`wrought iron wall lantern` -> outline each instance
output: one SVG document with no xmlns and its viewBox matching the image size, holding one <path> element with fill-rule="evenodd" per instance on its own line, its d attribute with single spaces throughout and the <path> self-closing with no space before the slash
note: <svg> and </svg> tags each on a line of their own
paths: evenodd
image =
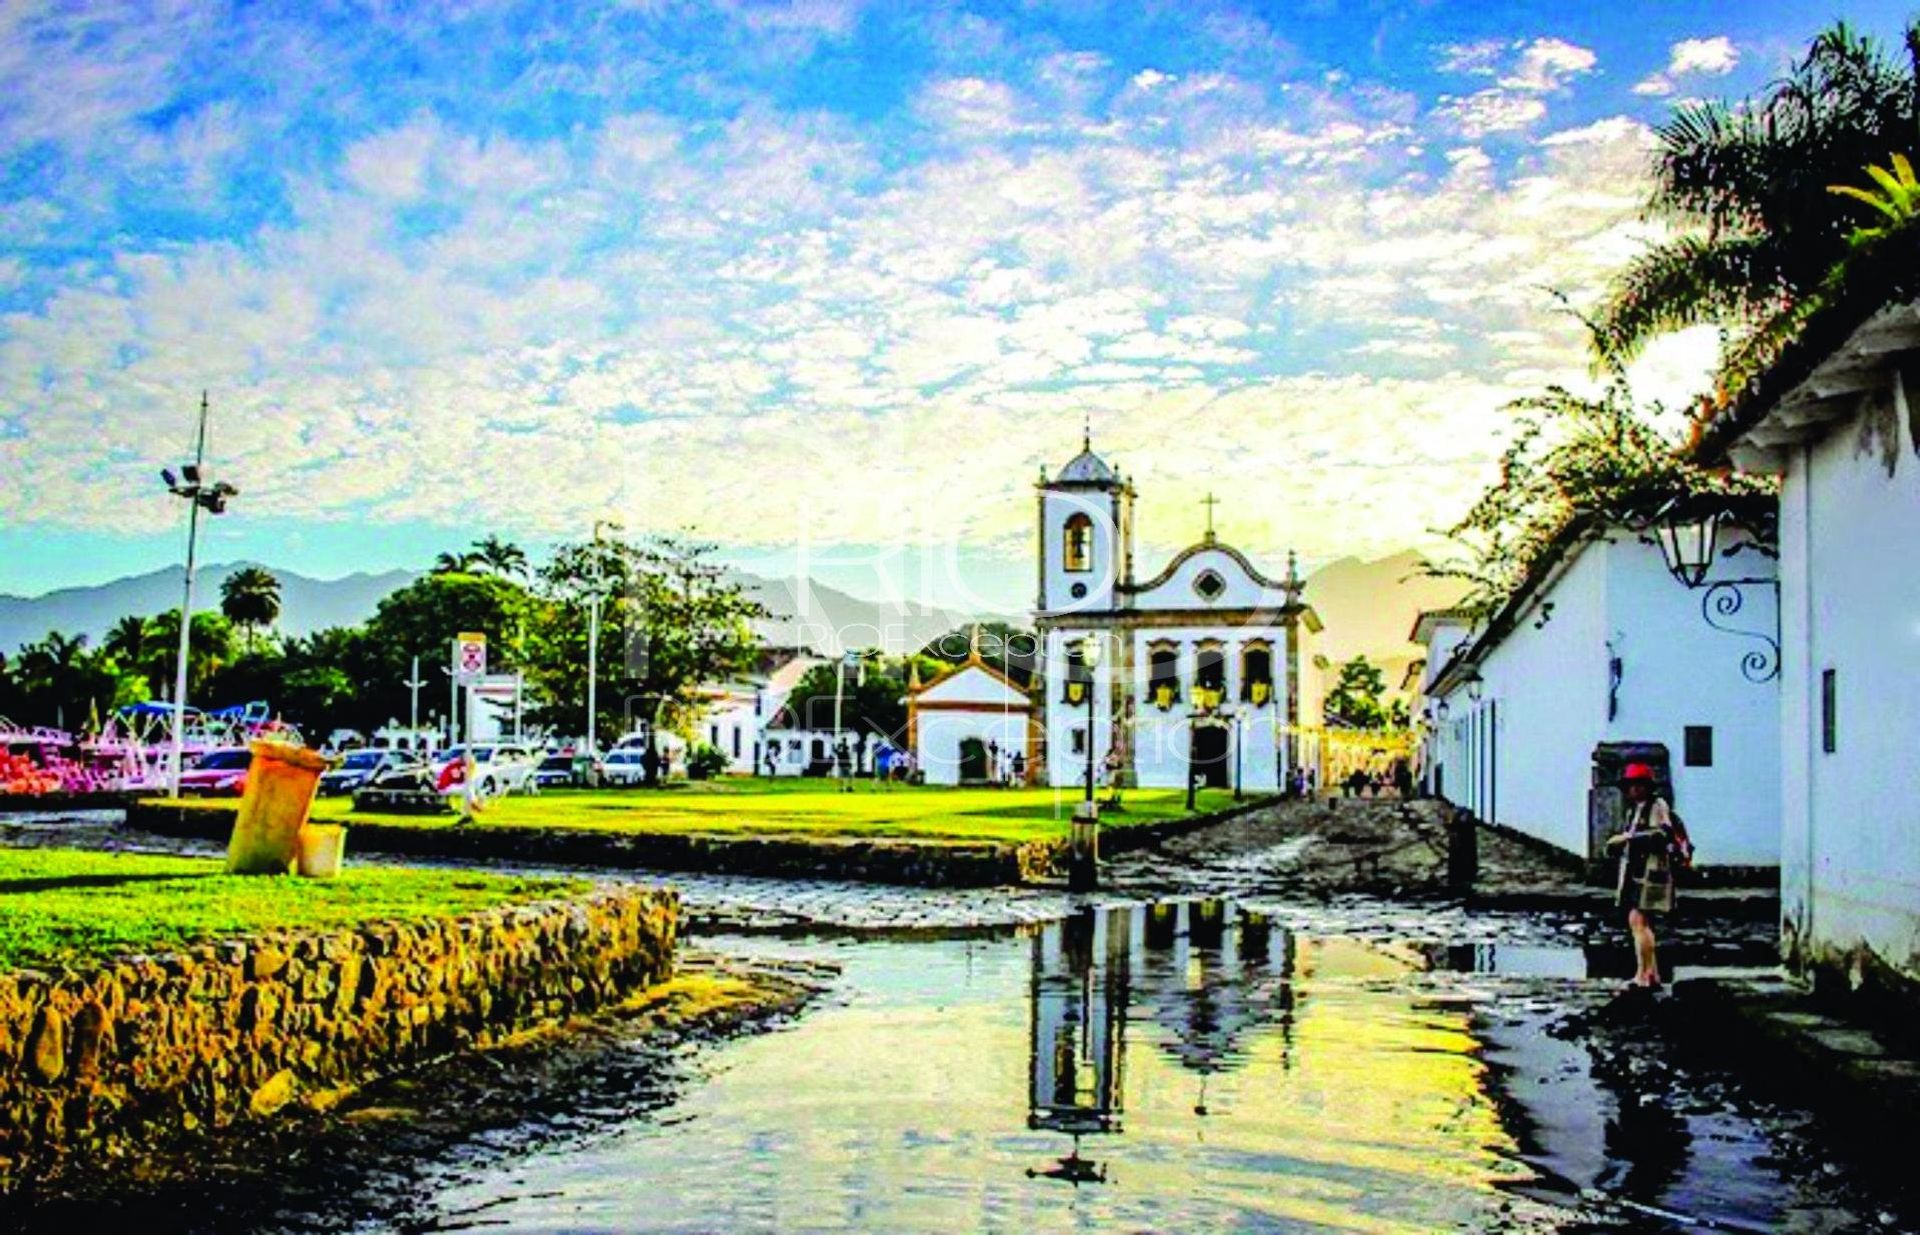
<svg viewBox="0 0 1920 1235">
<path fill-rule="evenodd" d="M 1479 703 L 1484 696 L 1485 684 L 1484 679 L 1477 669 L 1469 668 L 1462 678 L 1470 702 Z"/>
<path fill-rule="evenodd" d="M 1761 644 L 1741 657 L 1741 673 L 1749 681 L 1760 685 L 1778 679 L 1780 672 L 1780 642 L 1779 583 L 1777 578 L 1739 578 L 1706 582 L 1719 552 L 1718 541 L 1728 515 L 1724 507 L 1676 499 L 1661 510 L 1654 531 L 1667 568 L 1676 580 L 1691 591 L 1703 588 L 1701 616 L 1710 628 Z M 1746 589 L 1766 589 L 1774 600 L 1772 633 L 1748 629 L 1734 623 L 1746 605 Z"/>
</svg>

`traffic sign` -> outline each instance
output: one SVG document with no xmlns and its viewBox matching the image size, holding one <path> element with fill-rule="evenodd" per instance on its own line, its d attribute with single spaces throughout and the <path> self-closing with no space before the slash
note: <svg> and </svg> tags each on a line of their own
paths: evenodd
<svg viewBox="0 0 1920 1235">
<path fill-rule="evenodd" d="M 486 675 L 487 657 L 486 635 L 479 633 L 461 633 L 455 637 L 453 648 L 453 672 L 456 680 L 463 684 L 475 684 Z"/>
</svg>

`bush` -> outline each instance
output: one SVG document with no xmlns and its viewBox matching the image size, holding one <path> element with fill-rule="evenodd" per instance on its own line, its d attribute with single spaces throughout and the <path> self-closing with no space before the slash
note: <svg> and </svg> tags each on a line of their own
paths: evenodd
<svg viewBox="0 0 1920 1235">
<path fill-rule="evenodd" d="M 729 760 L 719 748 L 707 743 L 698 743 L 690 749 L 686 758 L 686 765 L 689 778 L 695 780 L 706 780 L 718 775 L 727 768 Z"/>
</svg>

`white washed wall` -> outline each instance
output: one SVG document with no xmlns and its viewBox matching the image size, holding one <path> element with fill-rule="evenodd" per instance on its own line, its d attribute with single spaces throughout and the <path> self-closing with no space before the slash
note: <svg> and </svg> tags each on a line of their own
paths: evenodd
<svg viewBox="0 0 1920 1235">
<path fill-rule="evenodd" d="M 1783 540 L 1805 545 L 1806 559 L 1789 563 L 1806 587 L 1790 589 L 1787 679 L 1791 704 L 1783 710 L 1783 743 L 1788 755 L 1786 848 L 1789 856 L 1786 913 L 1798 913 L 1816 948 L 1842 953 L 1864 943 L 1883 960 L 1920 979 L 1920 711 L 1920 465 L 1901 424 L 1897 472 L 1888 477 L 1877 444 L 1865 443 L 1857 418 L 1806 452 L 1790 467 L 1783 503 L 1794 525 L 1783 530 Z M 1836 672 L 1837 750 L 1822 750 L 1821 674 L 1829 668 Z"/>
<path fill-rule="evenodd" d="M 1754 684 L 1741 675 L 1741 657 L 1756 644 L 1708 627 L 1700 614 L 1704 591 L 1689 591 L 1670 578 L 1657 547 L 1621 532 L 1611 540 L 1587 545 L 1482 665 L 1483 697 L 1477 705 L 1457 689 L 1431 745 L 1445 795 L 1481 817 L 1518 829 L 1576 854 L 1586 854 L 1591 755 L 1600 742 L 1660 742 L 1670 753 L 1677 807 L 1687 821 L 1706 865 L 1771 865 L 1779 860 L 1777 684 Z M 1684 730 L 1690 724 L 1713 728 L 1713 767 L 1685 767 Z M 1769 588 L 1747 589 L 1741 626 L 1771 632 L 1774 600 Z M 1773 562 L 1748 552 L 1717 566 L 1709 581 L 1746 574 L 1771 576 Z M 1609 658 L 1616 653 L 1623 664 L 1617 716 L 1608 720 Z M 1552 602 L 1552 614 L 1542 623 L 1542 602 Z"/>
<path fill-rule="evenodd" d="M 972 738 L 1026 755 L 1027 748 L 1027 718 L 1025 713 L 994 713 L 936 711 L 920 713 L 917 718 L 916 758 L 928 784 L 953 785 L 960 782 L 961 761 L 960 750 L 962 741 Z"/>
<path fill-rule="evenodd" d="M 1056 787 L 1084 784 L 1087 756 L 1073 751 L 1073 731 L 1087 728 L 1088 712 L 1087 704 L 1069 704 L 1063 696 L 1067 673 L 1066 649 L 1070 642 L 1077 643 L 1089 632 L 1083 629 L 1050 630 L 1046 637 L 1046 706 L 1048 783 Z M 1106 659 L 1094 677 L 1093 739 L 1088 752 L 1095 761 L 1103 760 L 1111 740 L 1109 672 L 1112 653 L 1109 641 Z"/>
<path fill-rule="evenodd" d="M 1708 627 L 1701 611 L 1707 588 L 1690 591 L 1671 578 L 1658 547 L 1623 534 L 1608 550 L 1610 630 L 1624 660 L 1618 719 L 1608 729 L 1608 740 L 1661 742 L 1669 749 L 1676 807 L 1688 826 L 1703 865 L 1777 865 L 1780 852 L 1778 680 L 1756 685 L 1741 673 L 1742 658 L 1762 644 Z M 1742 629 L 1774 634 L 1776 599 L 1770 586 L 1743 587 L 1741 612 L 1725 621 Z M 1717 562 L 1707 582 L 1753 576 L 1771 581 L 1776 575 L 1776 560 L 1748 550 Z M 1713 729 L 1713 766 L 1686 767 L 1684 731 L 1691 724 Z"/>
</svg>

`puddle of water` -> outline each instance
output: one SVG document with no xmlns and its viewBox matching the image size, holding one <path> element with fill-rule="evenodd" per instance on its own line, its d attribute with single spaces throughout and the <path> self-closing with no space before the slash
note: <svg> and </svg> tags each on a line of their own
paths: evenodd
<svg viewBox="0 0 1920 1235">
<path fill-rule="evenodd" d="M 1533 1180 L 1488 1093 L 1467 1008 L 1424 1001 L 1403 979 L 1426 966 L 1416 950 L 1296 935 L 1220 903 L 1093 909 L 1010 940 L 838 946 L 845 996 L 784 1032 L 729 1047 L 715 1075 L 675 1106 L 670 1118 L 493 1170 L 438 1197 L 433 1208 L 517 1231 L 779 1229 L 1333 1229 L 1388 1232 L 1509 1227 L 1530 1204 L 1500 1186 Z"/>
</svg>

